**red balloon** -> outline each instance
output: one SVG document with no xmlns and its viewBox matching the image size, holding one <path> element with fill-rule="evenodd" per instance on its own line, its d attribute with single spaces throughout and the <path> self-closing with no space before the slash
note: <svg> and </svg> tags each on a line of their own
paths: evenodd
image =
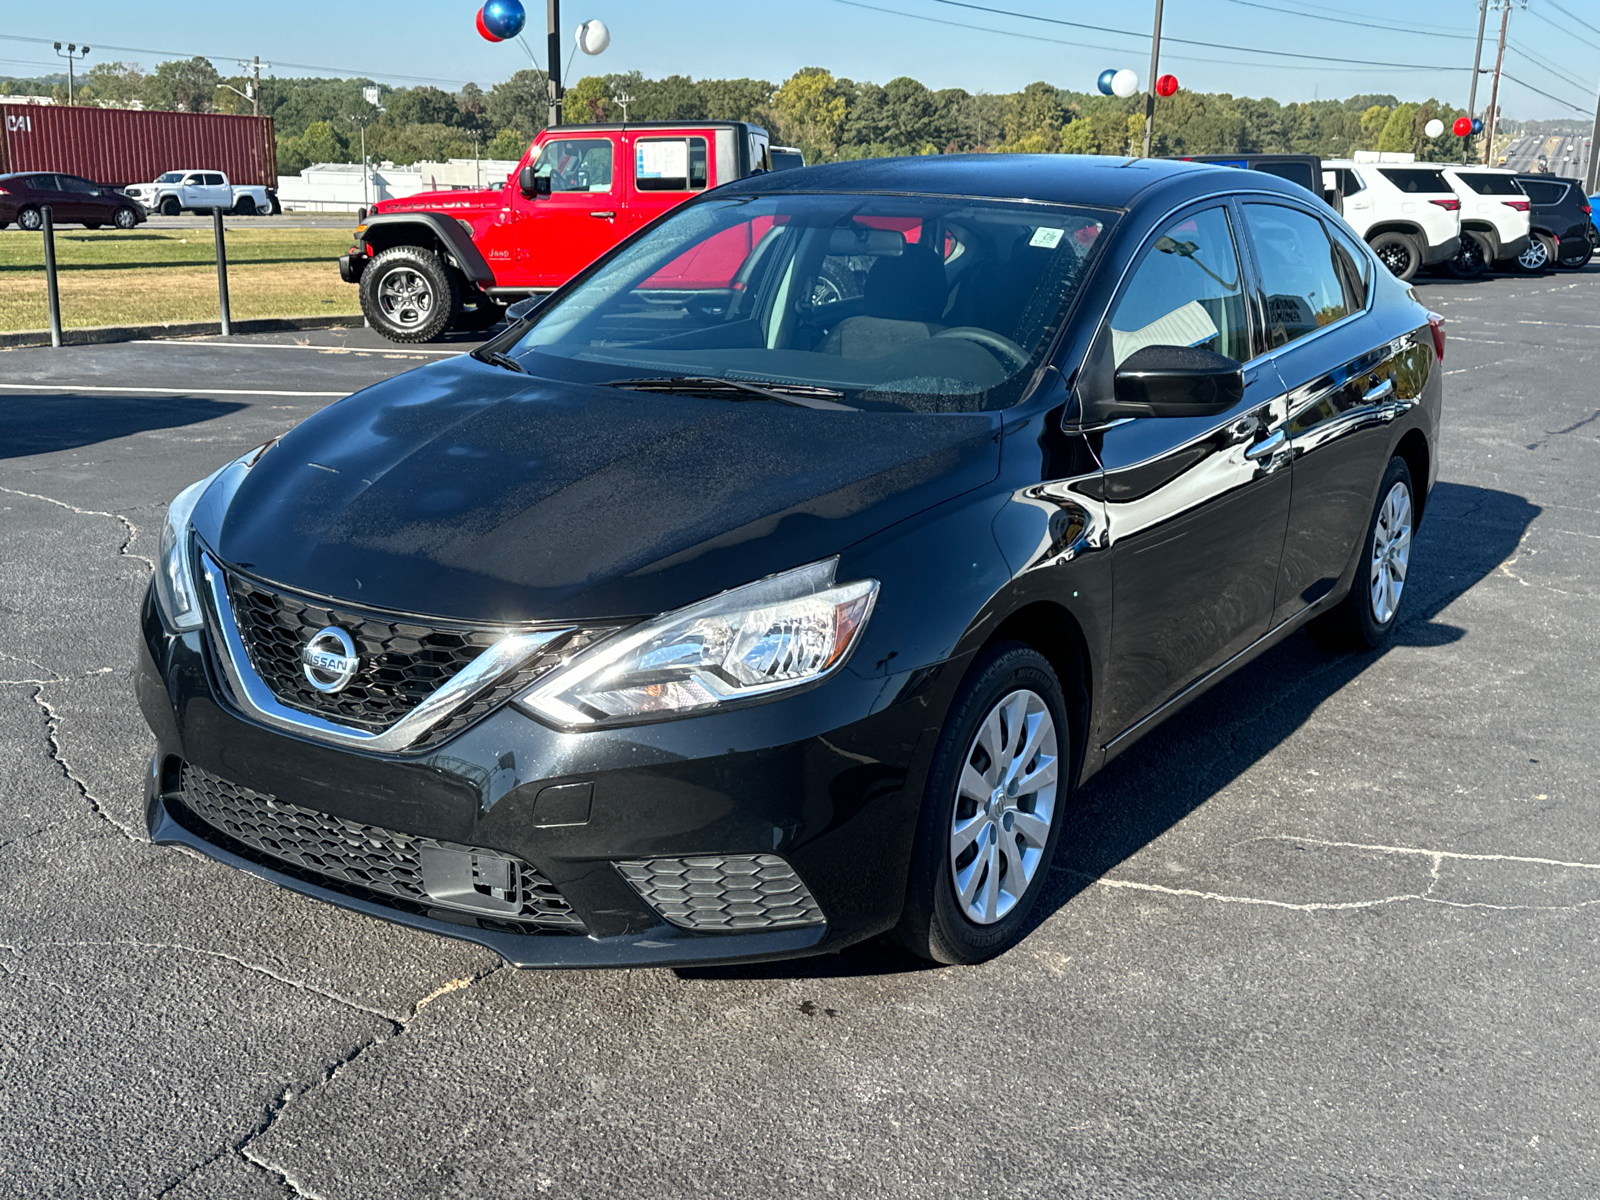
<svg viewBox="0 0 1600 1200">
<path fill-rule="evenodd" d="M 476 16 L 476 27 L 481 36 L 490 42 L 497 43 L 503 40 L 490 31 L 485 23 L 484 12 L 481 7 Z"/>
<path fill-rule="evenodd" d="M 1169 97 L 1175 94 L 1179 88 L 1179 83 L 1175 76 L 1170 74 L 1166 74 L 1159 77 L 1156 84 L 1156 92 L 1163 97 Z"/>
<path fill-rule="evenodd" d="M 1452 126 L 1454 134 L 1459 137 L 1468 137 L 1472 132 L 1472 122 L 1470 118 L 1464 116 L 1456 119 Z"/>
</svg>

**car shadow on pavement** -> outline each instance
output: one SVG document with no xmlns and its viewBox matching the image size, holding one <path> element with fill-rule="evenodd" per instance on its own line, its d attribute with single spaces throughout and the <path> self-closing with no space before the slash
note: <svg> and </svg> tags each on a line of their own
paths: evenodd
<svg viewBox="0 0 1600 1200">
<path fill-rule="evenodd" d="M 89 395 L 69 393 L 9 391 L 0 394 L 0 460 L 74 449 L 147 431 L 187 426 L 223 417 L 247 406 L 242 403 L 187 396 Z"/>
<path fill-rule="evenodd" d="M 1437 620 L 1440 613 L 1512 555 L 1541 508 L 1514 494 L 1467 485 L 1439 482 L 1432 491 L 1414 546 L 1403 616 L 1388 645 L 1382 650 L 1350 654 L 1325 649 L 1302 630 L 1209 691 L 1205 700 L 1165 723 L 1106 767 L 1071 798 L 1051 873 L 1030 918 L 1030 933 L 1075 896 L 1192 813 L 1305 724 L 1321 704 L 1395 647 L 1438 647 L 1472 636 L 1471 631 Z M 930 965 L 873 942 L 835 954 L 777 963 L 679 970 L 680 977 L 701 979 L 806 978 L 883 975 L 928 969 Z"/>
</svg>

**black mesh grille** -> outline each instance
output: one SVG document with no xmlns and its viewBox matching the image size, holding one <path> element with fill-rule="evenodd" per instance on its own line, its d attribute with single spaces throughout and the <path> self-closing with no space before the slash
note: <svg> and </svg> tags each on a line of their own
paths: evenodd
<svg viewBox="0 0 1600 1200">
<path fill-rule="evenodd" d="M 822 924 L 825 918 L 808 889 L 784 858 L 770 854 L 733 856 L 723 855 L 616 862 L 617 868 L 644 900 L 673 925 L 698 930 L 756 930 Z"/>
<path fill-rule="evenodd" d="M 273 797 L 227 781 L 186 763 L 181 769 L 180 794 L 182 807 L 210 828 L 194 832 L 211 837 L 241 856 L 315 884 L 416 912 L 425 912 L 438 906 L 424 888 L 419 851 L 431 846 L 509 858 L 498 851 L 484 851 L 361 824 L 278 801 Z M 550 929 L 581 931 L 584 925 L 561 895 L 534 867 L 512 858 L 520 912 L 501 920 L 487 920 L 486 924 L 516 923 Z"/>
</svg>

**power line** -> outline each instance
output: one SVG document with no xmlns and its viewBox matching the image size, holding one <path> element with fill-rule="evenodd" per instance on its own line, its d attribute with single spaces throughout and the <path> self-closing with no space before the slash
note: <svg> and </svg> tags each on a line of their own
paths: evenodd
<svg viewBox="0 0 1600 1200">
<path fill-rule="evenodd" d="M 1595 50 L 1600 50 L 1600 45 L 1585 39 L 1555 23 L 1534 8 L 1527 8 L 1528 14 L 1545 23 L 1572 40 Z"/>
<path fill-rule="evenodd" d="M 1553 0 L 1547 0 L 1554 9 L 1586 28 L 1595 33 L 1600 35 L 1600 29 L 1588 23 L 1560 5 Z"/>
<path fill-rule="evenodd" d="M 1510 51 L 1525 59 L 1532 65 L 1556 77 L 1564 82 L 1582 89 L 1587 89 L 1588 84 L 1558 70 L 1532 53 L 1520 47 L 1508 38 L 1507 46 Z"/>
<path fill-rule="evenodd" d="M 1587 108 L 1572 103 L 1550 93 L 1533 86 L 1502 70 L 1501 74 L 1502 78 L 1508 79 L 1535 93 L 1565 106 L 1582 115 L 1587 115 Z"/>
<path fill-rule="evenodd" d="M 1311 61 L 1336 63 L 1375 68 L 1422 70 L 1470 70 L 1470 68 L 1346 58 L 1326 55 L 1314 55 L 1182 38 L 1163 34 L 1163 41 L 1206 48 Z M 933 0 L 934 3 L 1010 17 L 1146 40 L 1150 36 L 1143 32 L 1094 25 L 972 3 L 967 0 Z"/>
<path fill-rule="evenodd" d="M 1229 3 L 1305 19 L 1317 20 L 1335 24 L 1446 39 L 1472 41 L 1473 35 L 1431 31 L 1417 28 L 1375 23 L 1283 8 L 1277 5 L 1259 3 L 1254 0 L 1228 0 Z"/>
</svg>

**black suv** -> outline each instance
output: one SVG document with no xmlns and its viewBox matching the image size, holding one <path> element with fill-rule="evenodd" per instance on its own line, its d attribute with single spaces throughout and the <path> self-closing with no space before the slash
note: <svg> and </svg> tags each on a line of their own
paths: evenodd
<svg viewBox="0 0 1600 1200">
<path fill-rule="evenodd" d="M 1526 271 L 1535 272 L 1556 264 L 1571 269 L 1584 268 L 1594 254 L 1598 234 L 1591 220 L 1591 206 L 1579 180 L 1535 174 L 1521 174 L 1516 177 L 1529 197 L 1532 237 L 1529 248 L 1517 257 L 1517 263 Z"/>
</svg>

